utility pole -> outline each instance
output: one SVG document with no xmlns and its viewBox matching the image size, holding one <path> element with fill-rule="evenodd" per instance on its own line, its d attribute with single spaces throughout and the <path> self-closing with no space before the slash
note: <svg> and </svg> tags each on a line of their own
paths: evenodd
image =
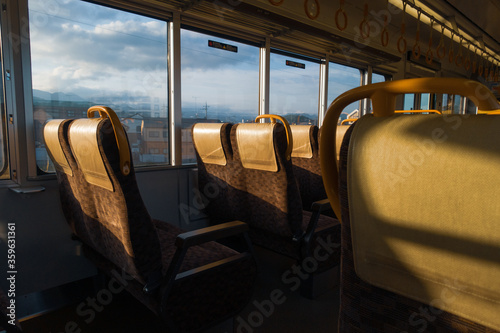
<svg viewBox="0 0 500 333">
<path fill-rule="evenodd" d="M 207 103 L 206 101 L 204 106 L 202 106 L 202 110 L 205 110 L 205 120 L 209 119 L 208 118 L 208 111 L 209 105 L 208 107 Z"/>
</svg>

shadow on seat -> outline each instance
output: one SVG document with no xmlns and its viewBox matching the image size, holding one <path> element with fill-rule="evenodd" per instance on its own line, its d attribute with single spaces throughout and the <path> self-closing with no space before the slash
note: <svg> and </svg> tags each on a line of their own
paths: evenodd
<svg viewBox="0 0 500 333">
<path fill-rule="evenodd" d="M 500 118 L 463 115 L 442 116 L 438 115 L 392 115 L 396 95 L 407 93 L 438 93 L 459 94 L 471 99 L 482 110 L 497 110 L 500 106 L 488 89 L 477 82 L 459 79 L 432 78 L 428 79 L 414 79 L 381 83 L 354 89 L 338 97 L 331 105 L 324 123 L 326 136 L 322 137 L 322 165 L 327 193 L 342 221 L 341 298 L 338 332 L 500 332 L 500 285 L 497 280 L 500 272 L 500 232 L 496 194 L 500 184 L 500 157 L 499 134 Z M 340 152 L 340 162 L 337 174 L 334 134 L 338 116 L 346 105 L 363 98 L 372 98 L 374 113 L 361 118 L 346 132 Z"/>
<path fill-rule="evenodd" d="M 172 332 L 197 331 L 214 325 L 233 316 L 243 308 L 252 294 L 256 273 L 256 267 L 247 234 L 247 224 L 235 221 L 186 233 L 174 226 L 150 217 L 140 195 L 137 185 L 126 134 L 113 111 L 105 107 L 94 107 L 88 110 L 89 118 L 99 111 L 100 118 L 69 120 L 52 120 L 45 125 L 44 136 L 47 148 L 56 168 L 63 208 L 66 218 L 74 233 L 84 244 L 85 252 L 94 264 L 118 283 L 122 283 L 129 292 L 164 320 L 166 327 Z M 238 237 L 247 247 L 246 252 L 238 252 L 214 241 L 227 237 Z"/>
<path fill-rule="evenodd" d="M 327 198 L 322 179 L 321 174 L 319 151 L 319 131 L 317 126 L 313 125 L 290 125 L 293 141 L 292 158 L 293 172 L 298 181 L 302 202 L 303 210 L 311 211 L 313 203 Z"/>
<path fill-rule="evenodd" d="M 330 272 L 330 287 L 336 283 L 334 270 L 338 269 L 339 257 L 340 226 L 337 220 L 320 214 L 320 210 L 312 212 L 303 211 L 300 193 L 293 171 L 285 127 L 280 123 L 250 124 L 234 124 L 231 130 L 231 144 L 233 148 L 234 168 L 231 175 L 238 178 L 240 200 L 243 204 L 242 210 L 246 214 L 241 219 L 249 224 L 251 238 L 254 243 L 298 260 L 300 265 L 312 262 L 310 280 L 302 285 L 302 295 L 312 298 L 326 289 L 314 287 L 314 278 L 324 272 Z"/>
</svg>

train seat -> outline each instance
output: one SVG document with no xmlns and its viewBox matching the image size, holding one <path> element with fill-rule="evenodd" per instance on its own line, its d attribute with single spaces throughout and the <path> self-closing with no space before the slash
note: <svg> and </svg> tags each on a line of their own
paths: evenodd
<svg viewBox="0 0 500 333">
<path fill-rule="evenodd" d="M 327 198 L 322 179 L 321 174 L 319 151 L 319 131 L 317 126 L 311 125 L 290 125 L 293 141 L 292 158 L 293 172 L 298 182 L 302 201 L 303 209 L 311 212 L 313 203 Z"/>
<path fill-rule="evenodd" d="M 340 148 L 344 137 L 347 131 L 351 125 L 339 125 L 338 127 L 337 125 L 336 136 L 336 144 L 337 160 L 339 160 L 340 156 Z"/>
<path fill-rule="evenodd" d="M 326 242 L 339 244 L 340 236 L 340 227 L 337 220 L 327 216 L 321 215 L 319 210 L 312 212 L 303 211 L 299 189 L 293 172 L 291 159 L 289 157 L 287 138 L 284 125 L 277 123 L 252 123 L 248 124 L 234 124 L 231 130 L 231 141 L 236 170 L 233 174 L 239 178 L 241 202 L 246 206 L 245 216 L 241 216 L 242 220 L 248 223 L 250 227 L 250 235 L 253 243 L 294 258 L 301 262 L 311 259 L 317 253 L 318 243 Z M 315 271 L 318 275 L 323 272 L 338 269 L 339 257 L 338 247 L 331 250 L 328 256 L 318 260 L 318 265 Z M 305 296 L 314 297 L 316 293 L 313 286 L 304 282 L 302 292 Z"/>
<path fill-rule="evenodd" d="M 500 118 L 471 115 L 424 115 L 416 117 L 411 115 L 391 115 L 387 108 L 399 93 L 440 93 L 459 94 L 471 99 L 482 110 L 500 109 L 495 97 L 479 82 L 457 79 L 432 78 L 395 81 L 355 89 L 341 96 L 333 103 L 323 124 L 329 133 L 334 133 L 336 120 L 343 107 L 358 99 L 371 97 L 374 105 L 374 114 L 364 116 L 347 131 L 341 147 L 338 174 L 334 156 L 333 135 L 322 138 L 322 162 L 326 188 L 333 207 L 340 200 L 342 231 L 342 256 L 341 299 L 338 332 L 500 332 L 500 285 L 497 280 L 500 273 L 500 227 L 495 193 L 500 184 L 498 173 L 500 166 L 499 126 Z"/>
<path fill-rule="evenodd" d="M 142 200 L 137 185 L 127 137 L 113 110 L 105 107 L 94 107 L 89 109 L 89 118 L 99 111 L 100 118 L 69 120 L 54 120 L 47 123 L 44 129 L 44 136 L 49 153 L 56 167 L 63 209 L 75 235 L 82 240 L 87 257 L 100 269 L 123 285 L 129 292 L 164 320 L 166 327 L 169 331 L 198 331 L 229 319 L 241 310 L 251 297 L 256 276 L 256 266 L 246 231 L 249 227 L 244 223 L 235 221 L 208 228 L 186 232 L 168 223 L 151 218 Z M 248 246 L 246 251 L 238 252 L 214 241 L 230 236 L 239 237 Z M 116 279 L 117 274 L 127 277 L 124 279 Z"/>
<path fill-rule="evenodd" d="M 210 218 L 210 224 L 218 224 L 234 220 L 239 208 L 239 203 L 234 200 L 238 197 L 234 195 L 235 188 L 230 183 L 228 177 L 230 173 L 228 170 L 232 168 L 233 160 L 232 149 L 230 141 L 230 131 L 233 124 L 227 123 L 197 123 L 192 128 L 192 134 L 193 142 L 197 159 L 198 171 L 198 187 L 203 198 L 206 199 L 206 212 Z"/>
</svg>

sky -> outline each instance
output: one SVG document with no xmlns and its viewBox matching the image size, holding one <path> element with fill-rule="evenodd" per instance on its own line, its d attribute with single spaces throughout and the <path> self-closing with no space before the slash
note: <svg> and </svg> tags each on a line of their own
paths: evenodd
<svg viewBox="0 0 500 333">
<path fill-rule="evenodd" d="M 74 94 L 93 101 L 119 95 L 131 101 L 136 97 L 148 96 L 157 100 L 163 105 L 168 105 L 167 45 L 167 22 L 75 0 L 29 0 L 30 29 L 31 41 L 33 88 L 41 91 Z M 259 48 L 187 30 L 181 30 L 181 89 L 183 110 L 204 113 L 204 105 L 208 106 L 209 117 L 221 113 L 258 113 Z M 279 114 L 294 113 L 307 113 L 316 115 L 318 107 L 319 64 L 272 53 L 270 80 L 270 112 Z M 359 85 L 359 70 L 344 67 L 330 72 L 333 78 L 329 83 L 329 103 L 338 95 L 346 90 Z M 208 47 L 208 39 L 237 46 L 238 53 Z M 305 69 L 284 66 L 287 59 L 306 64 Z"/>
</svg>

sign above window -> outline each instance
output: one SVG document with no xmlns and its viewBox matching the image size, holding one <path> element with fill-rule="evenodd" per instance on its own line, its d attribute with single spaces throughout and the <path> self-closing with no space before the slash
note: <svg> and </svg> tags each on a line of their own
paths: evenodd
<svg viewBox="0 0 500 333">
<path fill-rule="evenodd" d="M 238 51 L 238 47 L 236 46 L 223 43 L 215 41 L 209 40 L 208 41 L 208 46 L 211 47 L 233 52 L 237 53 Z"/>
</svg>

